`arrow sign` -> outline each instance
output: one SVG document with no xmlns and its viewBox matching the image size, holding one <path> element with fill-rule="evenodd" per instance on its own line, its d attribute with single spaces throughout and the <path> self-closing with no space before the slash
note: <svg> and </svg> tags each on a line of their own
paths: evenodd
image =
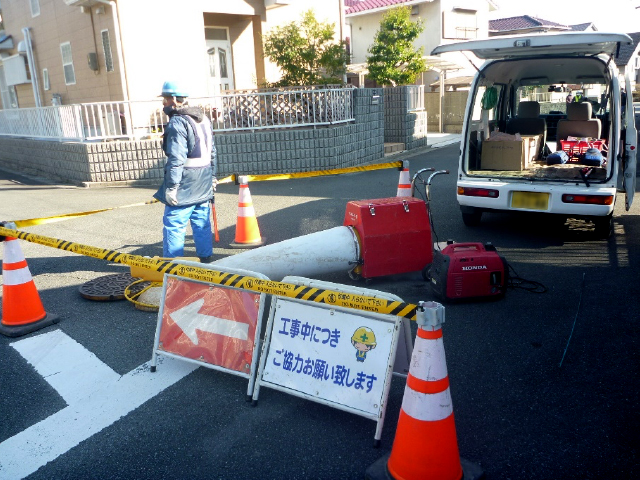
<svg viewBox="0 0 640 480">
<path fill-rule="evenodd" d="M 242 340 L 248 340 L 248 324 L 198 313 L 205 301 L 203 297 L 188 305 L 173 312 L 169 315 L 174 322 L 178 325 L 193 344 L 198 345 L 199 342 L 196 330 L 208 332 Z"/>
</svg>

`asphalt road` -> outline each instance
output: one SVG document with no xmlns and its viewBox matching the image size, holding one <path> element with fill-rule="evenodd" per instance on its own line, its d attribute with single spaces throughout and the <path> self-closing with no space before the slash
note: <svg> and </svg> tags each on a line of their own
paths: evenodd
<svg viewBox="0 0 640 480">
<path fill-rule="evenodd" d="M 548 289 L 543 295 L 512 288 L 501 301 L 447 304 L 444 337 L 460 454 L 483 468 L 488 479 L 628 479 L 640 477 L 638 445 L 640 380 L 639 333 L 640 201 L 627 213 L 619 197 L 615 214 L 615 235 L 607 241 L 595 238 L 590 225 L 576 220 L 559 227 L 536 215 L 485 214 L 482 225 L 471 230 L 462 224 L 455 198 L 455 175 L 437 177 L 432 188 L 432 205 L 437 240 L 492 242 L 521 278 L 539 281 Z M 245 402 L 247 380 L 201 367 L 104 428 L 86 435 L 86 439 L 29 475 L 29 479 L 359 479 L 368 467 L 391 449 L 404 388 L 403 379 L 393 379 L 380 449 L 373 448 L 374 421 L 263 387 L 257 408 Z M 128 302 L 95 302 L 81 298 L 77 289 L 87 281 L 109 274 L 127 272 L 128 267 L 25 242 L 20 243 L 47 311 L 61 316 L 60 324 L 30 335 L 61 331 L 121 376 L 150 361 L 157 314 L 134 309 Z M 250 187 L 262 234 L 270 243 L 341 225 L 347 201 L 394 196 L 399 175 L 395 169 L 328 177 L 251 183 Z M 0 449 L 13 437 L 64 412 L 69 402 L 12 346 L 20 339 L 0 337 Z M 26 219 L 133 204 L 151 199 L 152 188 L 80 188 L 48 184 L 0 173 L 0 219 Z M 114 210 L 24 230 L 97 247 L 144 255 L 161 255 L 161 205 Z M 343 271 L 321 279 L 391 292 L 411 303 L 434 298 L 418 272 L 374 280 L 369 284 L 353 281 Z M 234 238 L 238 191 L 235 185 L 220 185 L 216 199 L 222 239 L 215 255 L 224 256 L 238 252 L 227 247 Z M 412 172 L 427 166 L 456 170 L 457 146 L 430 150 L 410 159 Z M 60 441 L 87 428 L 79 413 L 56 425 Z M 17 462 L 28 466 L 44 453 L 24 449 Z M 0 478 L 13 478 L 2 471 L 8 460 L 0 456 Z M 420 462 L 420 450 L 405 453 Z M 190 237 L 186 254 L 195 252 Z"/>
</svg>

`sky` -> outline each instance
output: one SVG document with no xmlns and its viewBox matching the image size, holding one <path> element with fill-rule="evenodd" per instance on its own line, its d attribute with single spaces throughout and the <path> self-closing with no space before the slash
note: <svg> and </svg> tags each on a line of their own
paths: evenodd
<svg viewBox="0 0 640 480">
<path fill-rule="evenodd" d="M 620 32 L 625 33 L 640 32 L 640 8 L 636 10 L 636 6 L 640 7 L 640 0 L 611 0 L 589 1 L 581 3 L 562 0 L 536 0 L 529 2 L 518 0 L 493 0 L 500 8 L 490 14 L 490 19 L 505 18 L 513 16 L 528 15 L 566 25 L 573 25 L 582 23 L 593 22 L 597 29 L 602 32 Z"/>
</svg>

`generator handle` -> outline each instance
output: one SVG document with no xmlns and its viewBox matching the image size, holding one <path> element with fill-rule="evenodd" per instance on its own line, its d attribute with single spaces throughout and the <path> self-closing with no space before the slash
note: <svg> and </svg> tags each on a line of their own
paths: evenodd
<svg viewBox="0 0 640 480">
<path fill-rule="evenodd" d="M 442 174 L 450 174 L 449 170 L 438 170 L 433 173 L 428 177 L 425 188 L 427 200 L 428 204 L 430 201 L 430 187 L 432 179 L 436 176 Z"/>
<path fill-rule="evenodd" d="M 420 177 L 420 180 L 424 182 L 420 176 L 421 173 L 430 171 L 431 172 L 435 171 L 436 170 L 432 167 L 427 167 L 429 168 L 424 168 L 417 171 L 413 176 L 411 182 L 411 196 L 415 196 L 415 183 L 417 178 Z"/>
<path fill-rule="evenodd" d="M 478 242 L 466 242 L 464 243 L 454 243 L 448 246 L 447 248 L 451 248 L 452 250 L 463 249 L 474 249 L 478 251 L 486 250 L 483 244 Z"/>
</svg>

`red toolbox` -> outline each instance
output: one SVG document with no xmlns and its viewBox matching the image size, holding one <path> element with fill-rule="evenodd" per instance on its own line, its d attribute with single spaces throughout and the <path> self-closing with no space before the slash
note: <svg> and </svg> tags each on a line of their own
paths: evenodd
<svg viewBox="0 0 640 480">
<path fill-rule="evenodd" d="M 590 148 L 595 148 L 601 151 L 606 150 L 606 140 L 582 141 L 577 141 L 561 140 L 560 142 L 562 150 L 566 152 L 570 159 L 573 157 L 578 157 L 582 154 L 586 152 Z"/>
<path fill-rule="evenodd" d="M 433 256 L 432 238 L 426 204 L 423 200 L 412 197 L 395 197 L 379 199 L 354 201 L 347 203 L 344 226 L 351 226 L 358 232 L 361 248 L 361 271 L 355 270 L 364 278 L 369 278 L 408 272 L 419 271 L 432 262 Z"/>
</svg>

